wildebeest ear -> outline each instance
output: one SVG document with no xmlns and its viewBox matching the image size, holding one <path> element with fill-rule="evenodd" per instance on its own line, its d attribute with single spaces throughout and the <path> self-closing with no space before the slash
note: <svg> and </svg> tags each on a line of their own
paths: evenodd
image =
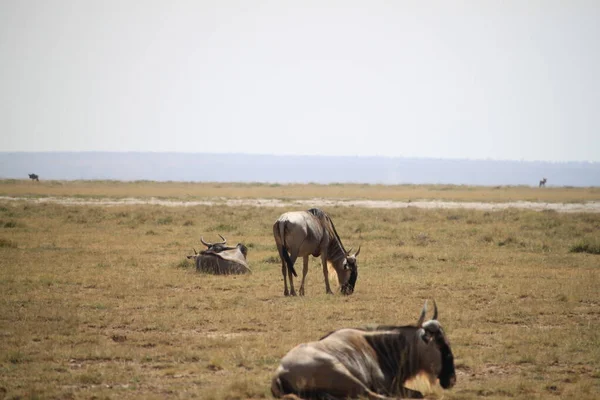
<svg viewBox="0 0 600 400">
<path fill-rule="evenodd" d="M 193 255 L 189 255 L 185 257 L 188 259 L 192 259 L 196 257 Z"/>
<path fill-rule="evenodd" d="M 418 330 L 418 334 L 421 339 L 427 344 L 431 343 L 432 337 L 425 329 L 421 328 Z"/>
</svg>

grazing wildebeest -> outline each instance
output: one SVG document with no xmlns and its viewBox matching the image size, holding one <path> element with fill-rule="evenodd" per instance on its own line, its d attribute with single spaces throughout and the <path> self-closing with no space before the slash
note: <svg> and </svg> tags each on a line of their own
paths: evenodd
<svg viewBox="0 0 600 400">
<path fill-rule="evenodd" d="M 29 178 L 32 180 L 40 182 L 39 181 L 39 176 L 36 174 L 28 174 Z"/>
<path fill-rule="evenodd" d="M 543 179 L 539 181 L 539 185 L 540 189 L 541 187 L 545 187 L 545 185 L 547 181 L 548 180 L 544 177 Z"/>
<path fill-rule="evenodd" d="M 299 294 L 303 297 L 306 276 L 308 272 L 308 256 L 321 257 L 326 289 L 326 293 L 332 294 L 328 276 L 328 263 L 330 263 L 337 276 L 340 287 L 342 293 L 348 295 L 353 293 L 358 274 L 357 267 L 357 257 L 360 252 L 360 246 L 355 254 L 350 255 L 351 250 L 346 251 L 330 217 L 320 209 L 313 208 L 307 211 L 288 212 L 281 215 L 273 226 L 273 232 L 278 252 L 281 258 L 284 283 L 284 295 L 296 296 L 292 275 L 297 276 L 294 265 L 298 257 L 303 257 L 303 274 Z M 288 291 L 286 272 L 290 282 L 290 291 Z"/>
<path fill-rule="evenodd" d="M 248 251 L 246 246 L 240 243 L 233 247 L 225 246 L 226 240 L 223 236 L 219 235 L 224 242 L 211 243 L 205 242 L 202 236 L 201 242 L 208 248 L 198 254 L 194 248 L 194 255 L 187 256 L 188 259 L 195 259 L 196 271 L 219 275 L 238 274 L 244 274 L 252 272 L 247 263 L 247 255 Z"/>
<path fill-rule="evenodd" d="M 417 377 L 426 378 L 432 386 L 439 380 L 439 384 L 445 389 L 452 387 L 456 380 L 453 356 L 449 343 L 440 324 L 437 320 L 437 307 L 434 300 L 434 314 L 431 320 L 424 322 L 427 306 L 426 301 L 416 326 L 379 326 L 372 329 L 340 329 L 328 334 L 318 341 L 299 345 L 291 350 L 283 357 L 272 381 L 271 391 L 275 397 L 319 399 L 341 399 L 363 397 L 371 399 L 387 399 L 393 396 L 422 398 L 422 393 L 405 387 L 407 382 Z"/>
</svg>

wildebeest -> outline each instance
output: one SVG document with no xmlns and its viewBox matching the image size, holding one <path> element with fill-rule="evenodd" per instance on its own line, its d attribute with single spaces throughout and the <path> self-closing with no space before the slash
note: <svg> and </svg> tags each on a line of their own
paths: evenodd
<svg viewBox="0 0 600 400">
<path fill-rule="evenodd" d="M 308 256 L 321 257 L 326 289 L 326 293 L 332 294 L 328 276 L 328 263 L 330 263 L 337 275 L 340 286 L 341 292 L 348 295 L 353 293 L 358 274 L 356 259 L 360 252 L 360 246 L 355 254 L 350 255 L 351 250 L 346 251 L 331 219 L 326 213 L 319 209 L 314 208 L 307 211 L 288 212 L 281 215 L 273 226 L 273 232 L 278 252 L 280 256 L 282 265 L 282 273 L 284 281 L 284 295 L 296 296 L 292 275 L 298 276 L 293 266 L 298 257 L 303 257 L 303 274 L 299 294 L 303 297 L 306 276 L 308 272 Z M 290 291 L 288 291 L 286 272 L 290 283 Z"/>
<path fill-rule="evenodd" d="M 195 259 L 196 271 L 219 275 L 238 274 L 244 274 L 252 272 L 247 263 L 247 255 L 248 251 L 246 246 L 240 243 L 233 247 L 226 246 L 226 240 L 223 236 L 219 235 L 223 240 L 222 242 L 212 243 L 206 242 L 201 236 L 201 242 L 208 248 L 198 254 L 194 248 L 194 255 L 187 256 L 188 259 Z"/>
<path fill-rule="evenodd" d="M 434 314 L 431 320 L 424 322 L 427 306 L 426 301 L 416 326 L 379 326 L 372 329 L 340 329 L 326 335 L 318 341 L 298 345 L 283 357 L 272 381 L 271 391 L 275 397 L 344 399 L 362 396 L 372 399 L 387 399 L 393 396 L 422 398 L 422 393 L 405 387 L 406 383 L 416 377 L 426 377 L 433 386 L 438 382 L 445 389 L 452 387 L 456 380 L 453 356 L 449 343 L 440 324 L 437 320 L 437 306 L 434 300 Z"/>
<path fill-rule="evenodd" d="M 33 174 L 28 174 L 28 175 L 31 180 L 38 181 L 39 183 L 39 176 L 36 174 L 31 173 Z"/>
<path fill-rule="evenodd" d="M 539 181 L 539 185 L 540 189 L 541 187 L 545 187 L 545 185 L 547 181 L 548 180 L 544 177 L 543 179 Z"/>
</svg>

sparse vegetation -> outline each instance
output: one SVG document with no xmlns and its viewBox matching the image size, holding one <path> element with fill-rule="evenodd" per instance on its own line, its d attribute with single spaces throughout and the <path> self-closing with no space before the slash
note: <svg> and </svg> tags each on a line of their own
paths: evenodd
<svg viewBox="0 0 600 400">
<path fill-rule="evenodd" d="M 550 187 L 540 190 L 536 187 L 518 186 L 503 186 L 500 190 L 484 186 L 446 185 L 418 185 L 340 184 L 320 184 L 238 183 L 163 182 L 143 181 L 131 182 L 109 181 L 44 181 L 32 186 L 27 180 L 0 179 L 0 196 L 31 197 L 77 197 L 83 199 L 124 198 L 128 197 L 188 200 L 203 200 L 209 198 L 251 198 L 304 199 L 320 198 L 337 199 L 358 199 L 412 201 L 426 199 L 433 200 L 500 202 L 522 200 L 520 201 L 575 203 L 600 200 L 600 188 L 596 187 L 579 188 L 571 187 Z M 448 215 L 458 215 L 456 212 Z"/>
<path fill-rule="evenodd" d="M 11 240 L 3 238 L 0 238 L 0 248 L 18 248 L 17 243 Z"/>
<path fill-rule="evenodd" d="M 600 241 L 593 242 L 589 241 L 581 241 L 570 247 L 570 252 L 578 253 L 600 254 Z"/>
<path fill-rule="evenodd" d="M 324 295 L 320 259 L 310 258 L 305 298 L 286 298 L 282 296 L 281 266 L 272 238 L 271 223 L 284 211 L 280 208 L 237 206 L 160 207 L 153 205 L 82 206 L 0 200 L 2 219 L 16 223 L 14 229 L 0 230 L 0 391 L 0 398 L 145 398 L 268 399 L 270 379 L 281 357 L 297 343 L 314 340 L 335 328 L 383 323 L 414 324 L 425 299 L 435 298 L 440 308 L 440 317 L 455 352 L 458 384 L 444 395 L 446 399 L 553 398 L 595 399 L 600 389 L 600 332 L 594 328 L 600 326 L 600 275 L 595 234 L 600 226 L 600 214 L 541 212 L 509 209 L 501 211 L 343 208 L 328 209 L 347 248 L 362 245 L 356 293 L 350 297 Z M 343 197 L 390 198 L 394 190 L 419 193 L 434 192 L 453 199 L 486 194 L 482 188 L 429 187 L 361 185 L 318 186 L 221 184 L 217 185 L 99 182 L 66 182 L 60 185 L 42 182 L 34 188 L 46 195 L 91 195 L 152 196 L 175 197 L 182 186 L 194 193 L 251 193 L 257 197 L 302 198 L 312 191 L 324 190 L 318 198 L 334 192 Z M 188 256 L 201 238 L 217 240 L 220 232 L 230 241 L 247 243 L 251 276 L 215 276 L 196 273 Z M 4 192 L 19 185 L 19 181 L 0 185 Z M 580 189 L 599 200 L 597 189 Z M 488 193 L 506 193 L 489 187 Z M 548 187 L 541 196 L 556 190 Z"/>
</svg>

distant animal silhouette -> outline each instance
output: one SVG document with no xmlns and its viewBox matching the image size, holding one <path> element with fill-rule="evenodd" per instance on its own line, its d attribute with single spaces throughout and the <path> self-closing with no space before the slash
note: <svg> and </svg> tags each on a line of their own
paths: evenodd
<svg viewBox="0 0 600 400">
<path fill-rule="evenodd" d="M 539 181 L 539 185 L 540 189 L 541 187 L 545 187 L 545 185 L 547 181 L 548 180 L 544 177 L 543 179 Z"/>
<path fill-rule="evenodd" d="M 39 176 L 36 174 L 28 174 L 30 179 L 36 181 L 40 182 L 39 181 Z"/>
</svg>

